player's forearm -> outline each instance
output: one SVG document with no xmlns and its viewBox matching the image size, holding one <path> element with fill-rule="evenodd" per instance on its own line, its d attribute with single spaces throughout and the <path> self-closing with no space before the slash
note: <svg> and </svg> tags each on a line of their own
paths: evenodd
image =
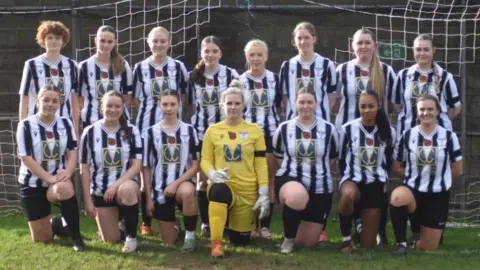
<svg viewBox="0 0 480 270">
<path fill-rule="evenodd" d="M 19 117 L 19 121 L 20 121 L 26 118 L 28 114 L 29 96 L 22 95 L 20 96 Z"/>
<path fill-rule="evenodd" d="M 452 177 L 458 177 L 462 175 L 463 175 L 463 161 L 456 161 L 458 162 L 452 163 Z"/>
<path fill-rule="evenodd" d="M 51 176 L 30 156 L 24 156 L 20 158 L 25 165 L 32 173 L 33 174 L 37 176 L 41 179 L 44 180 L 49 178 Z"/>
<path fill-rule="evenodd" d="M 84 202 L 90 202 L 91 199 L 90 194 L 90 165 L 88 164 L 80 164 L 80 176 Z"/>
<path fill-rule="evenodd" d="M 72 94 L 72 108 L 71 117 L 74 125 L 75 133 L 78 140 L 80 138 L 79 127 L 79 115 L 80 117 L 79 110 L 79 99 L 77 94 Z"/>
<path fill-rule="evenodd" d="M 453 120 L 461 111 L 461 107 L 457 107 L 459 108 L 449 109 L 447 114 L 448 114 L 449 119 Z"/>
<path fill-rule="evenodd" d="M 150 198 L 151 190 L 151 167 L 143 167 L 142 172 L 142 178 L 144 190 L 147 198 Z"/>
</svg>

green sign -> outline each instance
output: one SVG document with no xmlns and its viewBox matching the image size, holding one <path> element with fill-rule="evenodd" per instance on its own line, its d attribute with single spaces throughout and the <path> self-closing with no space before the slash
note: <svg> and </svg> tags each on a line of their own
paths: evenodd
<svg viewBox="0 0 480 270">
<path fill-rule="evenodd" d="M 378 48 L 380 57 L 386 59 L 401 60 L 405 60 L 406 58 L 406 49 L 405 42 L 402 40 L 380 40 L 378 43 Z"/>
</svg>

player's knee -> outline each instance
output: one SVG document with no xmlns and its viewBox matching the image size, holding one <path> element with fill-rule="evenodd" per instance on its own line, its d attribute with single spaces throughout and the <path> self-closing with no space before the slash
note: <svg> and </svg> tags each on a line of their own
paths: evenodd
<svg viewBox="0 0 480 270">
<path fill-rule="evenodd" d="M 138 188 L 135 183 L 129 184 L 131 183 L 125 183 L 119 188 L 117 192 L 117 196 L 121 204 L 127 206 L 134 205 L 138 203 Z"/>
<path fill-rule="evenodd" d="M 407 205 L 408 202 L 407 201 L 408 198 L 406 193 L 403 187 L 398 187 L 400 188 L 396 188 L 392 193 L 390 197 L 390 204 L 395 207 L 399 207 Z"/>
<path fill-rule="evenodd" d="M 230 189 L 227 184 L 221 183 L 216 183 L 211 186 L 209 192 L 209 200 L 215 202 L 223 203 L 228 204 L 228 205 L 232 203 L 233 199 L 233 195 Z"/>
<path fill-rule="evenodd" d="M 56 199 L 61 201 L 62 200 L 66 200 L 70 198 L 74 195 L 74 191 L 72 186 L 70 183 L 66 182 L 59 182 L 61 183 L 56 183 L 53 187 L 53 193 Z"/>
<path fill-rule="evenodd" d="M 287 183 L 282 187 L 280 191 L 281 195 L 284 199 L 284 204 L 285 204 L 289 207 L 297 211 L 305 209 L 306 206 L 309 200 L 309 197 L 303 185 L 297 182 L 291 182 Z"/>
<path fill-rule="evenodd" d="M 177 201 L 180 201 L 184 203 L 193 202 L 195 201 L 195 189 L 193 185 L 189 183 L 185 183 L 184 181 L 179 187 L 176 194 Z"/>
<path fill-rule="evenodd" d="M 242 246 L 248 245 L 250 242 L 250 237 L 251 233 L 249 232 L 241 232 L 230 230 L 228 232 L 229 239 L 230 241 L 233 245 Z"/>
</svg>

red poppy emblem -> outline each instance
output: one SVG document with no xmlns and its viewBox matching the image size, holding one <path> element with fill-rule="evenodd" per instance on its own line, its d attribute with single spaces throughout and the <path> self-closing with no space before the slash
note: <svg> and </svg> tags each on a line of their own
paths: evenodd
<svg viewBox="0 0 480 270">
<path fill-rule="evenodd" d="M 310 77 L 310 70 L 306 69 L 303 69 L 302 75 L 304 76 L 302 77 Z"/>
<path fill-rule="evenodd" d="M 110 78 L 109 77 L 109 74 L 106 72 L 101 72 L 101 78 L 106 79 Z"/>
<path fill-rule="evenodd" d="M 51 75 L 54 76 L 58 76 L 59 74 L 59 73 L 58 69 L 54 68 L 53 67 L 50 71 Z"/>
<path fill-rule="evenodd" d="M 369 72 L 364 70 L 362 71 L 361 72 L 361 76 L 365 77 L 369 76 Z"/>
<path fill-rule="evenodd" d="M 371 138 L 367 138 L 366 142 L 367 146 L 373 146 L 374 144 L 374 140 Z"/>
<path fill-rule="evenodd" d="M 209 86 L 213 86 L 214 84 L 214 83 L 213 79 L 207 79 L 207 85 Z"/>
<path fill-rule="evenodd" d="M 256 82 L 255 84 L 255 88 L 258 89 L 262 89 L 263 88 L 263 84 L 260 82 Z"/>
<path fill-rule="evenodd" d="M 167 140 L 169 144 L 175 144 L 176 142 L 176 138 L 172 136 L 168 136 L 168 140 Z"/>
<path fill-rule="evenodd" d="M 423 76 L 420 76 L 419 80 L 422 82 L 426 82 L 427 80 L 427 76 L 421 75 Z"/>
<path fill-rule="evenodd" d="M 157 70 L 156 72 L 155 70 L 155 76 L 158 77 L 163 77 L 163 72 L 161 70 Z"/>
<path fill-rule="evenodd" d="M 431 146 L 432 145 L 432 141 L 430 140 L 425 140 L 424 142 L 424 146 Z"/>
<path fill-rule="evenodd" d="M 111 138 L 108 138 L 107 141 L 108 145 L 116 145 L 116 140 Z"/>
<path fill-rule="evenodd" d="M 303 138 L 306 139 L 310 139 L 311 138 L 311 134 L 308 132 L 303 132 Z"/>
<path fill-rule="evenodd" d="M 229 137 L 231 140 L 235 140 L 237 136 L 236 137 L 236 133 L 232 132 L 229 131 L 228 133 Z"/>
<path fill-rule="evenodd" d="M 47 131 L 46 134 L 47 139 L 51 139 L 55 137 L 54 136 L 53 132 Z"/>
</svg>

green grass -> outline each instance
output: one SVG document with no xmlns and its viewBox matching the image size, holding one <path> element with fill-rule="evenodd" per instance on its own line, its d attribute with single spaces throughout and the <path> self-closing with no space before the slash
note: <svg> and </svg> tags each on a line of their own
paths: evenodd
<svg viewBox="0 0 480 270">
<path fill-rule="evenodd" d="M 295 250 L 293 254 L 285 256 L 278 253 L 281 237 L 282 228 L 280 216 L 275 215 L 272 225 L 274 240 L 254 240 L 251 246 L 244 248 L 239 248 L 226 245 L 226 259 L 212 259 L 209 255 L 209 242 L 205 239 L 199 239 L 197 251 L 190 254 L 182 254 L 180 251 L 182 240 L 176 246 L 163 246 L 157 237 L 140 237 L 139 251 L 132 254 L 122 254 L 122 244 L 113 245 L 101 242 L 96 236 L 96 225 L 92 219 L 81 218 L 81 228 L 88 245 L 85 253 L 75 253 L 71 247 L 69 239 L 56 239 L 50 244 L 33 243 L 30 238 L 28 227 L 22 216 L 14 216 L 0 217 L 0 269 L 246 269 L 250 270 L 261 269 L 423 269 L 479 269 L 480 261 L 480 229 L 461 229 L 447 228 L 445 235 L 445 243 L 437 252 L 423 253 L 412 251 L 405 257 L 397 257 L 390 254 L 392 249 L 371 251 L 359 249 L 351 256 L 340 255 L 337 249 L 340 241 L 339 224 L 335 221 L 329 221 L 328 230 L 331 243 L 319 246 L 314 249 Z M 389 228 L 391 242 L 393 237 Z"/>
</svg>

